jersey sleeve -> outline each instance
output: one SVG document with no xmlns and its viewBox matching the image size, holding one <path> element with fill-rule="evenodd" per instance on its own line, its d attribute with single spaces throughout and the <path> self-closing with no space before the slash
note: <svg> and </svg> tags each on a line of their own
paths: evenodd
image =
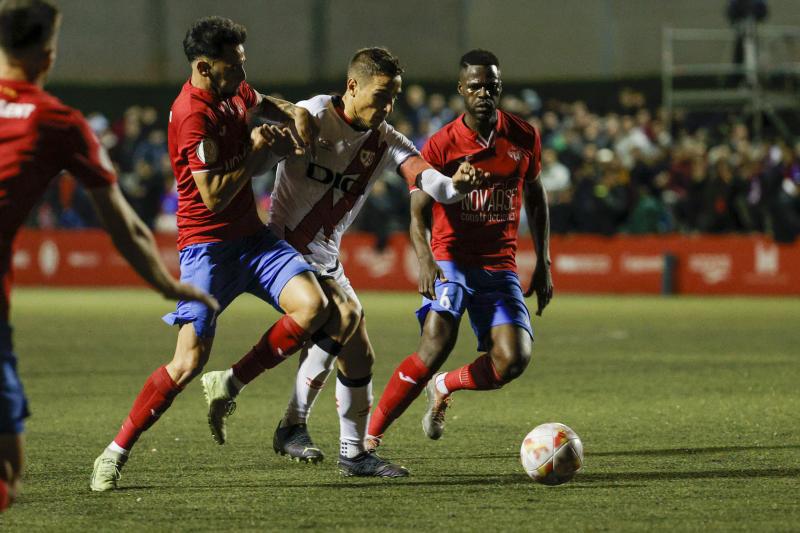
<svg viewBox="0 0 800 533">
<path fill-rule="evenodd" d="M 399 175 L 405 179 L 411 191 L 416 190 L 416 177 L 426 168 L 430 166 L 421 158 L 420 153 L 413 144 L 407 137 L 396 130 L 390 127 L 387 133 L 386 139 L 388 146 L 390 160 L 394 163 L 396 169 Z"/>
<path fill-rule="evenodd" d="M 525 181 L 535 181 L 541 171 L 541 139 L 538 130 L 534 128 L 534 141 L 531 156 L 525 178 Z"/>
<path fill-rule="evenodd" d="M 243 99 L 246 109 L 249 109 L 257 105 L 259 98 L 258 94 L 248 83 L 243 81 L 239 87 L 239 96 Z"/>
<path fill-rule="evenodd" d="M 220 157 L 220 141 L 217 129 L 203 112 L 193 112 L 186 117 L 180 127 L 177 142 L 177 148 L 179 153 L 185 156 L 191 173 L 209 172 L 221 170 Z"/>
<path fill-rule="evenodd" d="M 65 137 L 62 141 L 62 145 L 65 150 L 63 167 L 79 181 L 85 188 L 98 188 L 107 186 L 116 182 L 116 177 L 112 163 L 106 151 L 100 144 L 84 117 L 77 111 L 73 110 L 69 115 L 69 127 L 60 131 L 65 131 Z"/>
</svg>

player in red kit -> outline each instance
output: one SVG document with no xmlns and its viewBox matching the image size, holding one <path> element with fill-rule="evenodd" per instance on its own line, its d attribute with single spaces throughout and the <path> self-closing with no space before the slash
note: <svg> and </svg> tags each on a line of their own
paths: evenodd
<svg viewBox="0 0 800 533">
<path fill-rule="evenodd" d="M 400 363 L 393 373 L 369 424 L 369 447 L 377 447 L 390 425 L 425 388 L 428 398 L 427 410 L 423 420 L 423 428 L 428 438 L 439 439 L 444 431 L 444 416 L 452 394 L 458 390 L 490 390 L 499 388 L 522 374 L 530 359 L 533 332 L 516 269 L 515 259 L 520 210 L 524 198 L 531 232 L 537 252 L 537 260 L 528 295 L 537 293 L 539 316 L 551 299 L 553 290 L 550 269 L 548 212 L 546 194 L 540 181 L 540 140 L 538 132 L 522 119 L 497 109 L 502 88 L 498 61 L 495 55 L 485 50 L 472 50 L 461 58 L 458 92 L 464 99 L 466 112 L 432 136 L 423 148 L 422 155 L 434 168 L 451 175 L 462 162 L 469 161 L 476 168 L 489 173 L 484 186 L 467 194 L 461 202 L 446 205 L 436 202 L 428 195 L 412 187 L 411 208 L 411 239 L 420 263 L 420 291 L 424 301 L 417 313 L 422 329 L 418 350 Z M 456 342 L 460 318 L 468 310 L 480 354 L 472 363 L 448 372 L 436 373 L 448 357 Z M 424 211 L 430 206 L 432 210 L 432 243 L 427 243 Z"/>
<path fill-rule="evenodd" d="M 245 81 L 245 27 L 223 17 L 206 17 L 195 22 L 187 32 L 182 46 L 191 66 L 191 76 L 172 105 L 168 134 L 169 151 L 178 189 L 178 243 L 181 279 L 205 289 L 219 301 L 219 311 L 197 302 L 179 301 L 176 311 L 163 317 L 168 324 L 179 326 L 177 346 L 172 360 L 149 376 L 118 433 L 95 462 L 90 484 L 92 491 L 115 490 L 121 470 L 140 435 L 152 426 L 189 382 L 201 372 L 209 357 L 215 335 L 217 317 L 240 293 L 250 293 L 285 313 L 234 367 L 201 379 L 209 407 L 208 420 L 215 441 L 222 445 L 226 439 L 226 418 L 234 411 L 234 398 L 245 385 L 269 368 L 278 365 L 307 342 L 313 334 L 325 333 L 323 326 L 332 316 L 328 298 L 315 277 L 315 270 L 289 244 L 275 236 L 258 218 L 251 182 L 252 176 L 291 151 L 302 155 L 302 145 L 314 138 L 309 113 L 286 102 L 265 97 L 253 90 Z M 286 128 L 264 125 L 249 130 L 250 115 L 255 114 L 293 126 L 299 138 L 296 142 Z M 349 339 L 338 337 L 338 326 L 331 329 L 334 341 L 344 343 Z"/>
<path fill-rule="evenodd" d="M 174 280 L 161 260 L 151 233 L 126 202 L 119 189 L 108 158 L 79 112 L 66 106 L 42 89 L 47 75 L 54 63 L 60 18 L 57 8 L 43 0 L 4 0 L 0 5 L 0 283 L 3 287 L 0 291 L 0 511 L 9 505 L 19 490 L 23 461 L 23 440 L 24 420 L 28 415 L 27 401 L 16 371 L 16 358 L 13 352 L 9 318 L 12 242 L 32 207 L 39 201 L 52 179 L 67 171 L 78 179 L 87 189 L 100 217 L 118 250 L 145 280 L 168 299 L 198 300 L 213 308 L 217 305 L 213 298 L 192 286 Z"/>
</svg>

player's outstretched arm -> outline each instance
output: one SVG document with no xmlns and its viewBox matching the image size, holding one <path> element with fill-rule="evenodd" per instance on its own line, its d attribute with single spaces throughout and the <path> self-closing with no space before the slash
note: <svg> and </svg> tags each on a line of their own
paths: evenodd
<svg viewBox="0 0 800 533">
<path fill-rule="evenodd" d="M 553 295 L 553 285 L 550 267 L 551 263 L 549 243 L 550 229 L 549 212 L 546 192 L 538 175 L 535 180 L 526 183 L 524 195 L 529 227 L 536 251 L 537 260 L 529 287 L 524 296 L 529 297 L 535 292 L 537 296 L 537 308 L 536 315 L 541 316 L 543 311 L 550 301 Z"/>
<path fill-rule="evenodd" d="M 295 153 L 300 156 L 307 150 L 313 150 L 314 142 L 318 133 L 318 126 L 309 111 L 288 101 L 260 94 L 261 98 L 258 105 L 259 113 L 265 119 L 272 122 L 291 126 L 296 146 Z"/>
<path fill-rule="evenodd" d="M 461 201 L 466 193 L 480 186 L 488 174 L 474 167 L 467 162 L 463 162 L 452 178 L 443 174 L 431 166 L 420 156 L 412 156 L 405 160 L 399 168 L 399 172 L 407 181 L 415 183 L 416 187 L 424 192 L 438 202 L 444 204 L 451 204 Z"/>
<path fill-rule="evenodd" d="M 166 298 L 174 300 L 197 300 L 216 310 L 220 307 L 213 297 L 193 286 L 175 280 L 169 272 L 160 257 L 153 235 L 124 198 L 117 184 L 109 186 L 89 189 L 90 196 L 100 219 L 117 249 L 140 276 Z"/>
<path fill-rule="evenodd" d="M 433 200 L 428 194 L 424 194 L 419 191 L 411 193 L 410 208 L 410 225 L 409 232 L 411 241 L 419 262 L 419 271 L 418 290 L 421 295 L 432 300 L 436 300 L 435 287 L 436 278 L 446 281 L 444 274 L 434 259 L 427 236 L 428 221 Z"/>
<path fill-rule="evenodd" d="M 224 210 L 253 176 L 276 163 L 278 159 L 286 154 L 272 152 L 273 147 L 279 152 L 283 151 L 282 147 L 286 140 L 288 133 L 285 129 L 269 125 L 265 125 L 254 128 L 251 132 L 251 150 L 239 167 L 230 172 L 192 172 L 193 177 L 204 204 L 211 211 L 217 213 Z"/>
</svg>

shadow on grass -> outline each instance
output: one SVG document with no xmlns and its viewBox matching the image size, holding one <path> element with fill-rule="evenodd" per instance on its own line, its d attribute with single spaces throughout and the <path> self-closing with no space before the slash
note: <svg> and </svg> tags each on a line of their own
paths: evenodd
<svg viewBox="0 0 800 533">
<path fill-rule="evenodd" d="M 725 446 L 690 448 L 681 448 L 659 449 L 631 450 L 592 452 L 589 455 L 596 456 L 657 456 L 680 455 L 688 455 L 712 453 L 748 451 L 759 450 L 783 450 L 800 449 L 800 444 L 787 444 L 785 445 L 759 446 L 760 445 L 742 446 Z"/>
<path fill-rule="evenodd" d="M 575 479 L 579 483 L 606 483 L 611 482 L 677 480 L 706 479 L 740 479 L 767 478 L 790 478 L 800 476 L 800 468 L 789 468 L 779 469 L 751 469 L 729 470 L 693 471 L 636 472 L 588 473 L 581 474 Z"/>
<path fill-rule="evenodd" d="M 600 451 L 587 451 L 586 455 L 590 457 L 615 456 L 675 456 L 719 453 L 726 452 L 782 450 L 800 449 L 800 444 L 788 444 L 786 445 L 760 446 L 759 445 L 743 446 L 726 446 L 691 448 L 648 449 L 638 450 Z M 475 454 L 459 456 L 464 459 L 501 459 L 518 458 L 518 452 L 507 452 L 505 453 Z"/>
</svg>

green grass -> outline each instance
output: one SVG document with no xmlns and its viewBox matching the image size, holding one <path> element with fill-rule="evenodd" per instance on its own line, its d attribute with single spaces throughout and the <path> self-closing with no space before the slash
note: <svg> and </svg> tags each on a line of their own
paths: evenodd
<svg viewBox="0 0 800 533">
<path fill-rule="evenodd" d="M 296 364 L 286 363 L 245 390 L 229 426 L 229 445 L 214 445 L 205 424 L 205 407 L 199 383 L 192 383 L 158 424 L 143 436 L 124 472 L 120 492 L 93 494 L 87 488 L 93 459 L 111 439 L 147 375 L 173 355 L 175 332 L 159 321 L 171 305 L 144 291 L 15 291 L 12 310 L 20 368 L 34 415 L 28 422 L 27 471 L 22 501 L 0 518 L 1 531 L 361 530 L 473 531 L 516 530 L 652 530 L 797 531 L 800 523 L 800 327 L 799 299 L 557 297 L 542 319 L 536 319 L 537 340 L 532 365 L 521 378 L 498 392 L 457 394 L 449 415 L 446 435 L 438 442 L 426 440 L 419 426 L 424 402 L 417 401 L 390 431 L 383 454 L 410 468 L 413 477 L 403 480 L 344 479 L 335 469 L 338 427 L 331 385 L 322 393 L 311 421 L 312 434 L 330 457 L 320 466 L 297 465 L 271 452 L 272 432 L 285 407 Z M 535 425 L 550 421 L 566 422 L 582 436 L 586 452 L 586 469 L 567 485 L 551 488 L 531 483 L 519 466 L 518 451 L 523 436 Z M 394 365 L 415 349 L 417 338 L 414 295 L 362 294 L 376 351 L 375 392 L 378 397 Z M 240 299 L 222 316 L 210 369 L 224 369 L 246 351 L 277 315 L 263 303 L 249 297 Z M 475 339 L 465 322 L 458 345 L 445 369 L 474 359 Z"/>
</svg>

